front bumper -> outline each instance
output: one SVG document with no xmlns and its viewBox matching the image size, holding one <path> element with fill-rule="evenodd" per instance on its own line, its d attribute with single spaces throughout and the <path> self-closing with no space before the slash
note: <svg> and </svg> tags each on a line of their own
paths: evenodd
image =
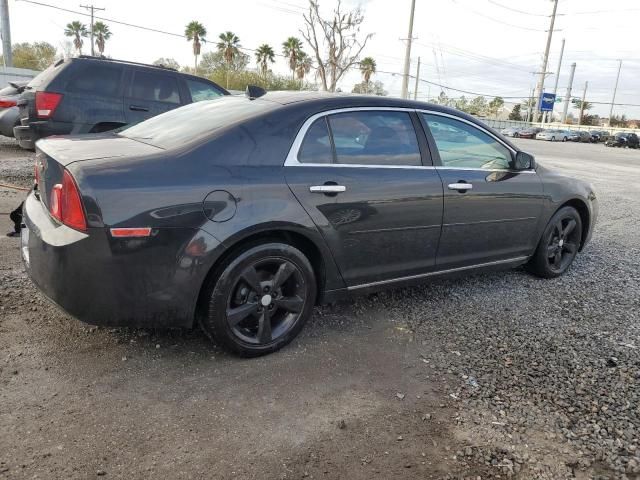
<svg viewBox="0 0 640 480">
<path fill-rule="evenodd" d="M 196 304 L 201 287 L 211 266 L 205 253 L 219 249 L 220 245 L 212 236 L 198 229 L 178 228 L 154 229 L 154 235 L 148 238 L 114 239 L 102 228 L 90 228 L 87 233 L 77 231 L 54 221 L 33 191 L 24 202 L 23 212 L 26 229 L 21 250 L 25 267 L 31 279 L 46 296 L 71 315 L 84 322 L 95 325 L 163 328 L 172 327 L 192 327 L 195 316 Z"/>
</svg>

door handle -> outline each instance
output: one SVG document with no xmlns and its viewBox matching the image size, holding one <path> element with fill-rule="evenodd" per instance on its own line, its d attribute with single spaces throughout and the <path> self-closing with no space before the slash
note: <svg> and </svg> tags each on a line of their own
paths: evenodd
<svg viewBox="0 0 640 480">
<path fill-rule="evenodd" d="M 448 184 L 448 188 L 451 190 L 456 190 L 462 192 L 473 189 L 473 185 L 469 183 L 462 182 L 458 181 L 460 182 Z"/>
<path fill-rule="evenodd" d="M 143 106 L 135 105 L 130 105 L 129 108 L 130 110 L 135 111 L 139 111 L 148 112 L 149 110 L 149 108 Z"/>
<path fill-rule="evenodd" d="M 309 190 L 312 193 L 334 194 L 344 192 L 346 191 L 346 187 L 341 185 L 320 185 L 318 186 L 311 186 Z"/>
</svg>

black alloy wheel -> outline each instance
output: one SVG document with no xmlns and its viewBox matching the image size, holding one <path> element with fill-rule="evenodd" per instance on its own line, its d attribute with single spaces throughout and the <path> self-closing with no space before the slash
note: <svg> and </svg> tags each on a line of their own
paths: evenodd
<svg viewBox="0 0 640 480">
<path fill-rule="evenodd" d="M 563 207 L 551 219 L 544 232 L 534 255 L 527 266 L 532 273 L 544 278 L 554 278 L 564 274 L 573 262 L 578 252 L 582 239 L 582 222 L 579 213 L 572 207 Z"/>
<path fill-rule="evenodd" d="M 275 351 L 287 344 L 297 335 L 312 312 L 316 295 L 316 283 L 312 266 L 302 252 L 288 244 L 270 243 L 251 247 L 240 254 L 224 268 L 212 290 L 207 314 L 202 320 L 203 328 L 227 349 L 243 356 L 257 356 Z"/>
</svg>

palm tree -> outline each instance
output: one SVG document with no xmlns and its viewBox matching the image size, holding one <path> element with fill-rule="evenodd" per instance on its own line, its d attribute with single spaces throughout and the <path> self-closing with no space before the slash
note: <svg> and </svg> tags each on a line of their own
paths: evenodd
<svg viewBox="0 0 640 480">
<path fill-rule="evenodd" d="M 376 72 L 376 61 L 371 57 L 365 57 L 360 63 L 360 72 L 362 73 L 363 77 L 366 87 L 366 92 L 369 93 L 369 85 L 371 76 Z"/>
<path fill-rule="evenodd" d="M 305 76 L 305 75 L 309 73 L 311 69 L 312 63 L 311 57 L 304 52 L 300 51 L 297 61 L 296 72 L 297 77 L 301 84 Z"/>
<path fill-rule="evenodd" d="M 206 28 L 198 21 L 192 21 L 185 27 L 185 36 L 188 41 L 192 41 L 193 52 L 194 56 L 194 71 L 197 75 L 197 61 L 201 51 L 201 42 L 206 42 L 205 38 L 207 34 Z"/>
<path fill-rule="evenodd" d="M 231 69 L 231 65 L 235 57 L 239 54 L 240 40 L 233 32 L 227 31 L 219 35 L 219 39 L 217 46 L 218 51 L 221 52 L 227 64 L 226 80 L 227 88 L 229 88 L 229 70 Z"/>
<path fill-rule="evenodd" d="M 65 36 L 74 37 L 73 43 L 75 47 L 79 54 L 82 54 L 81 50 L 83 45 L 82 37 L 87 37 L 88 35 L 87 27 L 79 21 L 74 21 L 67 24 L 64 32 Z"/>
<path fill-rule="evenodd" d="M 93 29 L 93 33 L 95 37 L 95 42 L 102 57 L 105 47 L 105 43 L 112 35 L 112 33 L 107 25 L 100 21 L 94 23 Z"/>
<path fill-rule="evenodd" d="M 298 62 L 298 58 L 302 52 L 302 44 L 301 40 L 295 37 L 289 37 L 283 44 L 283 52 L 285 56 L 289 58 L 289 67 L 292 72 L 292 78 L 295 78 L 296 71 Z"/>
<path fill-rule="evenodd" d="M 268 69 L 268 62 L 273 63 L 275 62 L 275 53 L 271 46 L 267 44 L 261 44 L 255 52 L 257 63 L 262 74 L 262 75 L 266 77 Z"/>
</svg>

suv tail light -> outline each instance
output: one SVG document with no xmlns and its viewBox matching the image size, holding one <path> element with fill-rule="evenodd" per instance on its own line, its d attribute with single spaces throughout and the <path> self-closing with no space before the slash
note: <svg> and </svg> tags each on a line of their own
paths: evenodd
<svg viewBox="0 0 640 480">
<path fill-rule="evenodd" d="M 74 229 L 84 231 L 87 229 L 85 216 L 78 188 L 71 174 L 66 169 L 64 171 L 62 184 L 58 184 L 54 185 L 51 191 L 49 206 L 51 215 L 62 223 Z"/>
<path fill-rule="evenodd" d="M 35 97 L 35 101 L 37 117 L 43 119 L 47 119 L 51 117 L 54 113 L 62 98 L 63 94 L 49 92 L 37 91 Z"/>
</svg>

